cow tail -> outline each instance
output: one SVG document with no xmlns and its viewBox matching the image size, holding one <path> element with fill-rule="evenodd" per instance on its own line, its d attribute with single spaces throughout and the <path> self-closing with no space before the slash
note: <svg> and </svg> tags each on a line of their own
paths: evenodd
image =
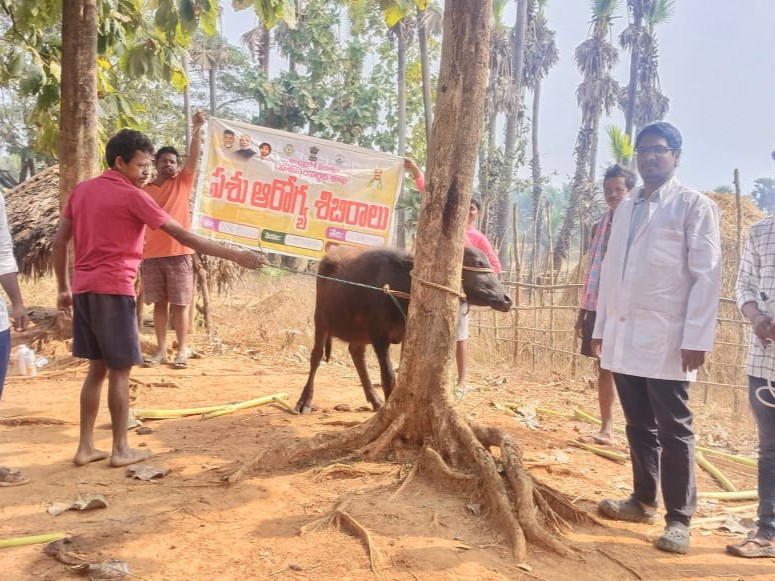
<svg viewBox="0 0 775 581">
<path fill-rule="evenodd" d="M 328 362 L 330 361 L 330 357 L 332 345 L 332 339 L 330 335 L 329 334 L 326 338 L 325 347 L 325 361 Z"/>
</svg>

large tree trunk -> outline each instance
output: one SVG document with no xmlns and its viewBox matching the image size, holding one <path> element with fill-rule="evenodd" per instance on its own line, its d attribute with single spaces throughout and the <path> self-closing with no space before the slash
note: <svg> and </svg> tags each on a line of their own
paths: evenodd
<svg viewBox="0 0 775 581">
<path fill-rule="evenodd" d="M 498 213 L 496 245 L 500 245 L 499 258 L 503 264 L 508 264 L 508 245 L 504 243 L 507 236 L 511 205 L 510 195 L 516 155 L 517 136 L 519 123 L 519 114 L 521 109 L 524 61 L 524 51 L 526 35 L 528 0 L 518 0 L 516 21 L 513 33 L 512 56 L 512 89 L 517 98 L 517 102 L 513 111 L 508 115 L 504 143 L 505 162 L 498 190 Z"/>
<path fill-rule="evenodd" d="M 532 479 L 524 468 L 517 443 L 504 431 L 467 422 L 451 404 L 448 378 L 454 351 L 463 247 L 463 235 L 471 196 L 476 150 L 471 144 L 478 142 L 483 119 L 483 104 L 489 52 L 491 0 L 447 0 L 444 15 L 444 30 L 436 109 L 427 173 L 426 192 L 420 214 L 405 346 L 397 385 L 383 407 L 367 421 L 351 429 L 324 433 L 293 444 L 270 448 L 228 477 L 233 482 L 264 468 L 312 458 L 318 460 L 348 450 L 365 457 L 377 457 L 396 442 L 422 449 L 411 473 L 429 474 L 430 482 L 481 500 L 493 524 L 504 533 L 518 561 L 525 560 L 528 541 L 565 555 L 569 551 L 553 534 L 568 524 L 562 519 L 594 521 L 576 508 L 563 495 Z M 489 450 L 492 446 L 499 448 L 501 468 Z"/>
<path fill-rule="evenodd" d="M 97 83 L 96 78 L 98 20 L 97 15 L 97 0 L 69 0 L 63 3 L 62 14 L 62 68 L 60 124 L 60 207 L 64 208 L 72 188 L 81 181 L 93 177 L 98 171 Z"/>
<path fill-rule="evenodd" d="M 397 119 L 398 149 L 397 154 L 402 157 L 405 155 L 406 149 L 406 44 L 404 26 L 403 20 L 396 25 L 397 49 L 397 95 L 398 99 L 397 108 Z M 397 246 L 400 248 L 405 248 L 407 239 L 406 224 L 406 213 L 404 209 L 400 209 L 397 213 Z M 399 197 L 403 198 L 404 193 L 402 188 Z"/>
</svg>

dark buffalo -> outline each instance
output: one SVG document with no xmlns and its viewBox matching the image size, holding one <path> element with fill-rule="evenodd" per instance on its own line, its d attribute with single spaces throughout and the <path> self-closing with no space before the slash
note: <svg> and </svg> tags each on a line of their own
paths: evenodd
<svg viewBox="0 0 775 581">
<path fill-rule="evenodd" d="M 366 398 L 376 411 L 383 403 L 376 394 L 368 374 L 365 361 L 365 351 L 368 344 L 372 345 L 379 361 L 381 381 L 385 398 L 389 397 L 394 385 L 395 377 L 389 354 L 390 343 L 402 343 L 405 333 L 405 315 L 408 311 L 408 299 L 390 296 L 382 292 L 324 278 L 317 278 L 314 346 L 311 353 L 309 377 L 295 408 L 300 413 L 310 413 L 314 390 L 314 378 L 325 350 L 326 362 L 330 356 L 332 338 L 337 338 L 348 343 L 351 356 L 362 384 Z M 394 291 L 409 293 L 413 260 L 413 255 L 394 249 L 361 250 L 343 247 L 328 253 L 320 263 L 318 275 L 382 289 L 387 285 Z M 500 311 L 508 311 L 512 304 L 483 252 L 470 247 L 465 247 L 463 265 L 462 287 L 469 304 L 477 306 L 488 306 Z"/>
</svg>

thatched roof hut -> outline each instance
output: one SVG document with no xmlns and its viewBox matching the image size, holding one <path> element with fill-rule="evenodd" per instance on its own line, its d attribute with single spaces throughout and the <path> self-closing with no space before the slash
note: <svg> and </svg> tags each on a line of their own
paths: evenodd
<svg viewBox="0 0 775 581">
<path fill-rule="evenodd" d="M 4 194 L 6 202 L 8 221 L 20 274 L 26 277 L 38 278 L 50 274 L 53 268 L 52 253 L 52 246 L 59 219 L 59 165 L 54 165 L 36 174 Z"/>
</svg>

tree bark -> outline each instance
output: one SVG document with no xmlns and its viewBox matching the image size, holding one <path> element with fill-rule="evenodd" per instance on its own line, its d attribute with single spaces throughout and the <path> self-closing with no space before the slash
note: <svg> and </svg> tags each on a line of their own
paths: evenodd
<svg viewBox="0 0 775 581">
<path fill-rule="evenodd" d="M 64 208 L 70 193 L 76 184 L 95 175 L 98 171 L 97 85 L 96 78 L 98 20 L 97 15 L 97 0 L 69 0 L 63 3 L 62 14 L 62 64 L 60 128 L 60 208 Z"/>
<path fill-rule="evenodd" d="M 519 115 L 522 103 L 522 96 L 524 60 L 524 52 L 526 33 L 528 0 L 518 0 L 516 21 L 513 34 L 512 55 L 512 89 L 516 96 L 516 101 L 515 109 L 508 115 L 504 143 L 505 162 L 498 190 L 498 222 L 496 245 L 500 245 L 499 257 L 502 263 L 507 263 L 508 246 L 504 243 L 507 231 L 511 204 L 510 195 L 516 156 L 517 135 L 519 126 Z"/>
</svg>

